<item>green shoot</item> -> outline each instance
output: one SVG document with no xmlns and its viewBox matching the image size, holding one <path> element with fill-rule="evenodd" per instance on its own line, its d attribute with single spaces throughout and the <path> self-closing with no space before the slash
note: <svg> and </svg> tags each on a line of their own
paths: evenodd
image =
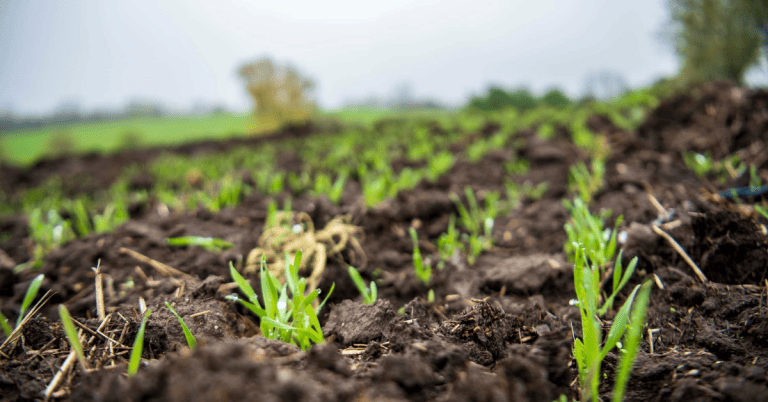
<svg viewBox="0 0 768 402">
<path fill-rule="evenodd" d="M 456 159 L 455 155 L 451 152 L 443 151 L 429 158 L 428 163 L 427 177 L 430 181 L 434 182 L 442 175 L 450 171 L 454 164 Z"/>
<path fill-rule="evenodd" d="M 582 339 L 575 339 L 573 353 L 579 369 L 579 380 L 581 397 L 583 401 L 590 400 L 597 401 L 600 378 L 600 365 L 609 352 L 619 343 L 629 324 L 630 332 L 624 343 L 639 342 L 639 339 L 631 338 L 642 332 L 645 322 L 644 312 L 648 302 L 650 287 L 650 282 L 646 282 L 643 286 L 637 285 L 615 316 L 603 346 L 602 327 L 598 314 L 599 290 L 600 282 L 598 269 L 587 262 L 586 257 L 587 251 L 581 248 L 577 252 L 574 267 L 574 281 L 582 323 Z M 637 301 L 635 310 L 630 322 L 630 309 L 639 290 L 641 294 Z M 622 357 L 631 360 L 628 364 L 630 369 L 635 356 Z M 629 372 L 623 373 L 628 378 Z"/>
<path fill-rule="evenodd" d="M 375 281 L 370 281 L 370 290 L 365 284 L 365 283 L 357 269 L 351 266 L 350 266 L 348 271 L 350 276 L 361 294 L 363 298 L 363 304 L 374 304 L 377 299 L 377 287 Z"/>
<path fill-rule="evenodd" d="M 186 237 L 167 238 L 165 243 L 171 246 L 198 246 L 210 251 L 219 251 L 231 248 L 235 245 L 231 243 L 218 238 L 194 236 L 184 236 Z"/>
<path fill-rule="evenodd" d="M 9 321 L 0 311 L 0 327 L 2 327 L 3 332 L 7 338 L 8 337 L 9 337 L 13 331 L 13 328 L 10 326 Z"/>
<path fill-rule="evenodd" d="M 297 251 L 293 264 L 286 262 L 285 267 L 286 284 L 281 286 L 280 281 L 265 268 L 266 264 L 265 257 L 262 257 L 260 272 L 262 294 L 264 301 L 264 308 L 260 304 L 254 290 L 230 262 L 230 274 L 235 282 L 249 300 L 243 300 L 235 295 L 227 296 L 228 300 L 239 302 L 260 318 L 260 328 L 263 336 L 299 346 L 303 350 L 307 350 L 311 347 L 311 343 L 322 343 L 324 339 L 317 315 L 334 290 L 333 285 L 324 301 L 315 309 L 312 304 L 318 297 L 320 290 L 316 289 L 305 296 L 306 284 L 306 278 L 297 276 L 303 253 Z"/>
<path fill-rule="evenodd" d="M 768 210 L 765 208 L 759 205 L 755 205 L 752 207 L 766 219 L 768 219 Z"/>
<path fill-rule="evenodd" d="M 182 328 L 185 338 L 190 349 L 193 350 L 195 349 L 197 342 L 194 336 L 189 329 L 181 317 L 173 308 L 170 303 L 166 301 L 165 304 L 168 309 L 172 312 L 179 322 Z"/>
<path fill-rule="evenodd" d="M 143 318 L 138 332 L 136 336 L 130 356 L 128 370 L 128 377 L 133 377 L 137 372 L 140 364 L 144 341 L 145 327 L 152 310 L 148 309 L 145 313 Z"/>
<path fill-rule="evenodd" d="M 647 307 L 649 303 L 650 291 L 651 286 L 650 282 L 646 282 L 643 286 L 632 309 L 632 322 L 624 339 L 622 353 L 619 360 L 619 367 L 615 381 L 612 402 L 621 402 L 624 398 L 627 383 L 630 377 L 633 364 L 638 352 L 642 336 L 643 327 L 646 320 Z"/>
<path fill-rule="evenodd" d="M 44 274 L 40 274 L 33 279 L 28 288 L 22 303 L 20 310 L 19 316 L 17 320 L 15 325 L 18 327 L 24 318 L 25 314 L 27 310 L 32 304 L 38 293 L 40 287 L 44 278 Z"/>
<path fill-rule="evenodd" d="M 82 199 L 77 199 L 71 206 L 71 211 L 74 217 L 75 226 L 78 232 L 81 237 L 87 236 L 91 231 L 90 219 L 87 211 Z"/>
<path fill-rule="evenodd" d="M 627 283 L 633 274 L 638 261 L 638 257 L 634 257 L 630 262 L 626 270 L 622 272 L 623 268 L 621 262 L 623 250 L 621 250 L 615 261 L 613 273 L 612 294 L 605 299 L 604 305 L 600 308 L 599 313 L 602 316 L 608 311 L 613 309 L 613 303 L 616 296 L 619 292 Z"/>
<path fill-rule="evenodd" d="M 463 250 L 464 247 L 460 240 L 460 234 L 456 227 L 456 218 L 454 214 L 451 214 L 449 222 L 448 231 L 445 233 L 441 234 L 437 241 L 437 245 L 440 255 L 440 260 L 438 264 L 438 269 L 444 268 L 446 260 L 458 258 L 457 252 L 458 253 Z"/>
<path fill-rule="evenodd" d="M 113 231 L 116 228 L 130 219 L 129 214 L 125 205 L 125 201 L 120 200 L 108 205 L 104 210 L 103 214 L 98 214 L 93 216 L 94 230 L 97 233 L 104 233 Z"/>
<path fill-rule="evenodd" d="M 605 162 L 596 158 L 591 161 L 591 173 L 584 162 L 580 162 L 576 165 L 570 168 L 569 177 L 569 187 L 571 191 L 578 191 L 580 199 L 585 203 L 590 203 L 595 193 L 600 190 L 603 186 L 605 171 Z"/>
<path fill-rule="evenodd" d="M 84 353 L 83 347 L 79 339 L 78 332 L 76 328 L 69 312 L 65 305 L 61 304 L 59 306 L 59 313 L 63 324 L 63 328 L 71 347 L 75 352 L 80 363 L 83 369 L 87 369 L 88 365 Z"/>
<path fill-rule="evenodd" d="M 433 289 L 431 289 L 428 291 L 427 302 L 430 303 L 434 303 L 435 299 L 435 294 Z"/>
<path fill-rule="evenodd" d="M 418 244 L 418 236 L 415 229 L 411 226 L 410 233 L 414 247 L 413 254 L 413 258 L 414 268 L 416 275 L 425 285 L 429 285 L 430 279 L 431 281 L 432 272 L 430 264 L 425 264 L 422 258 L 420 250 Z"/>
<path fill-rule="evenodd" d="M 471 266 L 482 251 L 491 249 L 493 245 L 493 239 L 492 232 L 496 216 L 500 210 L 500 193 L 496 191 L 488 193 L 485 199 L 485 208 L 481 209 L 473 191 L 468 185 L 465 189 L 468 207 L 464 206 L 456 194 L 451 194 L 451 198 L 456 205 L 459 212 L 460 221 L 464 229 L 470 233 L 468 238 L 469 248 L 468 262 Z"/>
<path fill-rule="evenodd" d="M 611 214 L 611 210 L 602 210 L 599 215 L 591 215 L 586 204 L 579 198 L 575 198 L 572 204 L 567 200 L 563 200 L 565 208 L 571 213 L 571 220 L 565 224 L 564 228 L 568 237 L 565 247 L 566 253 L 572 262 L 575 258 L 579 247 L 585 247 L 588 254 L 587 258 L 593 264 L 603 269 L 607 263 L 613 260 L 617 246 L 617 228 L 624 218 L 620 215 L 616 221 L 616 225 L 613 231 L 604 228 L 605 221 Z"/>
</svg>

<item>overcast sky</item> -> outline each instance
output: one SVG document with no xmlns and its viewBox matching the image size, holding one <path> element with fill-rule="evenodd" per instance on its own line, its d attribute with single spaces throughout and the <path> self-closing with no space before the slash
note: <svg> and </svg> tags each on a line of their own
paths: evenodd
<svg viewBox="0 0 768 402">
<path fill-rule="evenodd" d="M 396 0 L 371 2 L 358 0 L 268 1 L 197 1 L 189 0 L 73 1 L 0 0 L 0 108 L 22 113 L 49 112 L 64 101 L 76 101 L 87 111 L 97 107 L 119 108 L 132 99 L 156 100 L 177 108 L 187 108 L 197 101 L 221 102 L 236 110 L 248 109 L 250 101 L 235 71 L 240 64 L 268 54 L 278 63 L 290 62 L 317 82 L 316 98 L 326 109 L 342 106 L 346 100 L 375 94 L 390 96 L 398 85 L 409 83 L 417 97 L 431 97 L 450 104 L 460 104 L 492 83 L 508 87 L 525 85 L 537 92 L 557 85 L 573 96 L 582 94 L 588 75 L 607 70 L 621 74 L 631 86 L 646 85 L 677 70 L 677 61 L 671 49 L 661 42 L 659 33 L 668 16 L 664 1 L 566 0 L 507 1 L 447 0 L 434 1 Z"/>
</svg>

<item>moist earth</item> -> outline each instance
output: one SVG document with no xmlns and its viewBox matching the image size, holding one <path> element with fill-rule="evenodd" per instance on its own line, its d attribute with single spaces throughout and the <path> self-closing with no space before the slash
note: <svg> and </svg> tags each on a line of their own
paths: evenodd
<svg viewBox="0 0 768 402">
<path fill-rule="evenodd" d="M 357 180 L 350 180 L 338 207 L 323 196 L 293 198 L 293 210 L 307 213 L 319 229 L 336 216 L 347 214 L 364 232 L 361 242 L 366 264 L 352 252 L 329 257 L 318 287 L 336 286 L 320 316 L 327 342 L 308 351 L 260 336 L 257 318 L 225 297 L 233 292 L 228 263 L 242 261 L 255 246 L 263 230 L 269 198 L 253 193 L 238 206 L 214 213 L 203 210 L 165 212 L 156 203 L 132 212 L 131 220 L 113 232 L 73 240 L 47 255 L 40 271 L 14 273 L 12 267 L 30 258 L 27 222 L 23 217 L 0 220 L 0 301 L 3 314 L 14 319 L 31 279 L 44 272 L 43 290 L 52 290 L 50 301 L 24 327 L 19 342 L 0 348 L 0 393 L 6 401 L 39 400 L 70 352 L 55 307 L 63 303 L 82 324 L 92 370 L 70 370 L 54 399 L 122 401 L 132 400 L 221 401 L 255 399 L 281 401 L 554 401 L 561 395 L 577 399 L 577 370 L 572 354 L 573 338 L 581 336 L 579 310 L 569 302 L 575 297 L 572 268 L 563 251 L 569 166 L 588 158 L 561 127 L 553 138 L 542 141 L 531 128 L 515 135 L 516 141 L 472 164 L 463 155 L 463 143 L 455 147 L 459 158 L 451 171 L 433 182 L 424 182 L 373 208 L 366 208 Z M 768 92 L 712 82 L 661 103 L 636 131 L 624 131 L 599 114 L 588 119 L 589 129 L 605 135 L 611 147 L 604 187 L 594 196 L 593 212 L 606 207 L 624 218 L 618 229 L 625 233 L 623 260 L 640 259 L 629 289 L 646 277 L 654 278 L 646 331 L 625 398 L 629 401 L 752 401 L 768 399 L 768 303 L 766 291 L 768 244 L 764 220 L 747 207 L 754 199 L 735 202 L 716 195 L 717 191 L 746 184 L 743 178 L 722 182 L 699 178 L 685 167 L 681 151 L 711 152 L 717 159 L 735 153 L 754 166 L 764 182 L 768 179 L 768 149 L 766 143 Z M 516 183 L 549 184 L 540 200 L 525 196 L 516 208 L 494 222 L 494 246 L 471 265 L 462 259 L 449 260 L 426 287 L 414 274 L 409 227 L 417 228 L 423 255 L 437 257 L 433 244 L 457 210 L 449 195 L 471 185 L 479 196 L 505 188 L 503 162 L 515 156 L 530 159 L 530 171 L 513 179 Z M 221 151 L 244 144 L 258 150 L 261 144 L 333 132 L 307 124 L 260 138 L 189 144 L 177 147 L 44 160 L 28 169 L 0 167 L 0 186 L 7 191 L 22 191 L 56 175 L 92 175 L 89 186 L 68 190 L 87 193 L 111 185 L 123 166 L 153 158 L 163 152 L 190 154 Z M 140 327 L 139 298 L 154 311 L 147 326 L 142 366 L 134 377 L 126 377 L 125 359 Z M 218 253 L 197 247 L 169 247 L 165 238 L 188 235 L 217 237 L 233 243 L 234 248 Z M 379 301 L 366 306 L 347 273 L 348 263 L 359 267 L 365 281 L 378 280 Z M 93 266 L 98 262 L 110 285 L 106 290 L 107 322 L 97 320 Z M 609 400 L 618 357 L 614 350 L 604 360 L 601 398 Z M 170 301 L 200 342 L 191 352 L 175 317 L 163 306 Z M 704 283 L 669 241 L 652 230 L 655 224 L 678 242 L 707 279 Z M 136 252 L 181 271 L 165 275 L 131 253 Z M 299 171 L 302 164 L 294 153 L 277 157 L 283 169 Z M 489 136 L 501 127 L 491 124 L 474 134 L 477 139 Z M 152 188 L 153 178 L 138 176 L 135 184 Z M 253 285 L 258 283 L 257 273 L 246 276 Z M 394 161 L 396 170 L 408 165 L 403 161 Z M 375 130 L 398 121 L 377 124 Z M 426 301 L 431 288 L 435 301 Z M 279 194 L 280 205 L 289 194 Z"/>
</svg>

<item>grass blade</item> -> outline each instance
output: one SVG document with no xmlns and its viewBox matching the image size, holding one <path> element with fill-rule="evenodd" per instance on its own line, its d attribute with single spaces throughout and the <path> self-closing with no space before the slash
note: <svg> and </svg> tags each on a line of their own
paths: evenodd
<svg viewBox="0 0 768 402">
<path fill-rule="evenodd" d="M 133 377 L 138 370 L 140 364 L 144 341 L 144 336 L 146 324 L 149 317 L 152 312 L 149 308 L 145 314 L 143 318 L 132 349 L 129 362 L 128 371 L 128 377 Z"/>
<path fill-rule="evenodd" d="M 191 350 L 195 349 L 197 343 L 195 338 L 181 317 L 173 308 L 170 303 L 166 301 L 165 303 L 167 308 L 174 314 L 178 320 L 182 328 L 187 343 Z"/>
<path fill-rule="evenodd" d="M 625 337 L 624 348 L 625 346 L 625 353 L 621 355 L 614 388 L 612 401 L 617 402 L 622 401 L 625 393 L 627 383 L 630 377 L 633 364 L 638 351 L 642 335 L 642 331 L 645 325 L 647 309 L 649 302 L 651 287 L 651 281 L 644 283 L 632 310 L 632 322 Z"/>
<path fill-rule="evenodd" d="M 602 361 L 618 342 L 626 330 L 626 326 L 629 320 L 630 310 L 636 294 L 640 288 L 640 285 L 637 285 L 631 294 L 627 299 L 624 304 L 618 312 L 615 317 L 612 324 L 603 349 L 598 360 Z"/>
<path fill-rule="evenodd" d="M 78 332 L 74 324 L 70 314 L 65 305 L 61 304 L 59 306 L 59 313 L 63 324 L 63 328 L 71 347 L 76 353 L 77 357 L 80 362 L 81 366 L 84 370 L 88 370 L 88 365 L 84 353 L 82 345 L 79 339 Z"/>
<path fill-rule="evenodd" d="M 19 316 L 16 322 L 16 327 L 20 324 L 24 317 L 25 313 L 36 297 L 40 287 L 44 278 L 44 274 L 40 274 L 34 278 L 26 292 L 20 311 Z"/>
<path fill-rule="evenodd" d="M 9 337 L 13 330 L 9 323 L 9 321 L 0 311 L 0 325 L 6 337 Z"/>
</svg>

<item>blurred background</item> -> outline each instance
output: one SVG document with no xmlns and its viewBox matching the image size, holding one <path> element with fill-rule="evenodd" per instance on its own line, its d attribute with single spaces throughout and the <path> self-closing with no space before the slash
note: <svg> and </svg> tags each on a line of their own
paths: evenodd
<svg viewBox="0 0 768 402">
<path fill-rule="evenodd" d="M 300 120 L 314 114 L 427 109 L 452 110 L 473 107 L 486 110 L 549 98 L 554 103 L 614 97 L 632 88 L 648 86 L 670 78 L 681 84 L 723 78 L 751 85 L 765 84 L 765 1 L 686 0 L 635 2 L 592 0 L 564 1 L 471 1 L 467 0 L 363 2 L 346 0 L 265 2 L 243 1 L 94 1 L 62 2 L 2 0 L 0 6 L 0 126 L 3 157 L 15 164 L 28 164 L 40 157 L 45 137 L 80 135 L 79 149 L 102 150 L 262 132 L 290 120 Z"/>
</svg>

